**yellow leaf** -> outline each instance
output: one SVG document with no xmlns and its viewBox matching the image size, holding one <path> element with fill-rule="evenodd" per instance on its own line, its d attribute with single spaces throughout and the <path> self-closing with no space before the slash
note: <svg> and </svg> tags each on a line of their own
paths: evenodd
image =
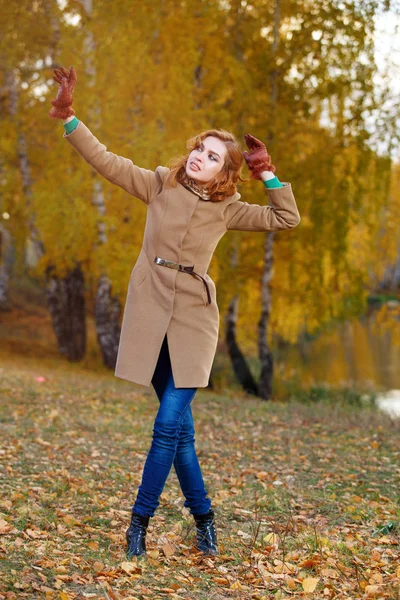
<svg viewBox="0 0 400 600">
<path fill-rule="evenodd" d="M 381 590 L 380 586 L 376 585 L 367 585 L 365 588 L 365 593 L 366 593 L 368 597 L 374 597 L 379 595 Z"/>
<path fill-rule="evenodd" d="M 65 592 L 64 591 L 60 591 L 59 594 L 59 600 L 70 600 L 70 596 Z"/>
<path fill-rule="evenodd" d="M 175 547 L 167 541 L 167 542 L 164 543 L 162 547 L 162 550 L 165 556 L 168 557 L 174 554 L 175 552 Z"/>
<path fill-rule="evenodd" d="M 314 578 L 308 577 L 310 578 L 305 578 L 302 582 L 302 584 L 303 588 L 306 593 L 313 593 L 319 581 L 319 579 L 318 578 Z"/>
<path fill-rule="evenodd" d="M 373 561 L 378 562 L 381 560 L 381 555 L 379 551 L 375 549 L 372 552 L 371 557 Z"/>
<path fill-rule="evenodd" d="M 373 585 L 376 584 L 382 584 L 383 582 L 383 577 L 381 573 L 379 572 L 374 572 L 371 576 L 369 580 L 369 583 Z"/>
<path fill-rule="evenodd" d="M 129 575 L 136 572 L 137 568 L 138 568 L 135 562 L 130 562 L 126 561 L 122 563 L 121 564 L 121 569 Z"/>
<path fill-rule="evenodd" d="M 239 591 L 243 589 L 243 587 L 241 583 L 237 580 L 235 582 L 231 584 L 230 589 L 235 590 L 239 590 Z"/>
<path fill-rule="evenodd" d="M 263 540 L 266 544 L 271 545 L 278 545 L 278 536 L 274 533 L 270 533 L 265 536 L 264 536 Z"/>
<path fill-rule="evenodd" d="M 79 522 L 74 516 L 70 515 L 64 515 L 62 518 L 64 522 L 67 526 L 73 526 L 79 524 Z"/>
<path fill-rule="evenodd" d="M 227 585 L 229 584 L 229 580 L 227 578 L 221 577 L 215 577 L 213 581 L 214 581 L 218 584 L 223 585 Z"/>
<path fill-rule="evenodd" d="M 275 573 L 292 573 L 296 571 L 296 566 L 286 561 L 282 561 L 278 559 L 274 559 L 274 565 L 276 565 L 272 568 L 274 569 Z"/>
<path fill-rule="evenodd" d="M 359 585 L 360 589 L 364 591 L 365 591 L 366 585 L 367 587 L 367 581 L 366 583 L 365 579 L 361 579 L 363 580 L 360 580 Z"/>
<path fill-rule="evenodd" d="M 295 590 L 296 588 L 296 584 L 294 579 L 290 577 L 287 577 L 285 581 L 286 581 L 287 586 L 292 590 Z"/>
<path fill-rule="evenodd" d="M 97 550 L 98 550 L 99 546 L 98 542 L 94 541 L 90 541 L 87 545 L 90 549 Z"/>
<path fill-rule="evenodd" d="M 392 543 L 392 539 L 387 536 L 384 535 L 379 538 L 379 543 L 386 544 L 390 544 Z"/>
</svg>

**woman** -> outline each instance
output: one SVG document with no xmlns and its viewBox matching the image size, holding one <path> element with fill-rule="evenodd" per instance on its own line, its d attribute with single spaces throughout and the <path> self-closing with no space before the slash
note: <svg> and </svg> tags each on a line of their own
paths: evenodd
<svg viewBox="0 0 400 600">
<path fill-rule="evenodd" d="M 300 217 L 290 183 L 282 184 L 274 174 L 275 169 L 263 143 L 248 134 L 245 139 L 250 152 L 242 153 L 238 143 L 233 135 L 223 130 L 207 130 L 188 141 L 189 152 L 183 157 L 172 161 L 169 168 L 159 166 L 153 171 L 138 167 L 130 160 L 109 152 L 74 114 L 72 95 L 77 75 L 72 66 L 69 70 L 63 68 L 54 70 L 59 89 L 49 116 L 64 119 L 65 138 L 93 168 L 107 179 L 143 201 L 148 207 L 142 248 L 130 277 L 115 371 L 115 376 L 146 386 L 153 385 L 160 404 L 154 424 L 152 443 L 144 467 L 142 479 L 132 511 L 131 523 L 126 533 L 128 557 L 146 553 L 145 539 L 149 518 L 153 516 L 172 465 L 175 469 L 185 498 L 185 504 L 195 519 L 197 549 L 212 556 L 218 553 L 213 509 L 205 487 L 195 449 L 194 428 L 191 404 L 198 387 L 207 387 L 218 340 L 219 318 L 215 285 L 207 272 L 214 251 L 221 237 L 229 230 L 261 231 L 291 229 L 298 225 Z M 240 201 L 236 183 L 244 180 L 240 174 L 244 157 L 253 178 L 263 180 L 273 205 L 261 206 Z"/>
</svg>

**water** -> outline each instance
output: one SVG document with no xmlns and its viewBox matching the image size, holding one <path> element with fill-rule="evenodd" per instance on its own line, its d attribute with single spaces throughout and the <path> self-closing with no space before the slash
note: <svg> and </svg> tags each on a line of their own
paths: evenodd
<svg viewBox="0 0 400 600">
<path fill-rule="evenodd" d="M 378 395 L 376 402 L 379 408 L 384 412 L 388 414 L 393 417 L 400 417 L 400 389 L 394 389 L 384 394 Z"/>
<path fill-rule="evenodd" d="M 378 394 L 377 403 L 382 410 L 394 416 L 400 417 L 400 301 L 390 301 L 377 307 L 371 307 L 366 315 L 358 319 L 350 320 L 322 333 L 317 337 L 279 351 L 277 385 L 290 378 L 303 387 L 325 383 L 334 387 L 339 385 L 359 387 L 366 390 L 373 390 Z"/>
</svg>

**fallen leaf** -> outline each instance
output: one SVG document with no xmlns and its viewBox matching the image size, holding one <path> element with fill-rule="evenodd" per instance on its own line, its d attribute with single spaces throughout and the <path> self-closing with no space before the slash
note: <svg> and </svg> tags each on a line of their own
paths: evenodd
<svg viewBox="0 0 400 600">
<path fill-rule="evenodd" d="M 243 586 L 242 585 L 239 581 L 240 580 L 236 580 L 235 582 L 230 585 L 230 589 L 235 590 L 243 590 Z"/>
<path fill-rule="evenodd" d="M 128 574 L 136 573 L 135 572 L 137 569 L 137 565 L 133 562 L 129 562 L 128 561 L 121 563 L 121 565 L 120 566 L 122 570 Z"/>
<path fill-rule="evenodd" d="M 303 589 L 305 593 L 313 593 L 319 581 L 319 579 L 318 578 L 314 578 L 308 577 L 309 578 L 305 578 L 302 582 Z"/>
<path fill-rule="evenodd" d="M 221 577 L 216 577 L 212 580 L 215 582 L 221 585 L 225 585 L 223 586 L 229 585 L 229 580 L 227 578 Z"/>
<path fill-rule="evenodd" d="M 319 564 L 320 561 L 317 559 L 311 558 L 309 558 L 304 560 L 298 565 L 302 568 L 309 568 Z"/>
<path fill-rule="evenodd" d="M 4 520 L 5 519 L 0 518 L 0 535 L 6 534 L 13 529 L 13 525 Z"/>
<path fill-rule="evenodd" d="M 277 559 L 275 559 L 274 562 L 274 569 L 275 573 L 292 573 L 296 571 L 296 566 L 288 562 Z"/>
<path fill-rule="evenodd" d="M 167 541 L 168 542 L 165 542 L 161 548 L 161 549 L 166 557 L 168 557 L 174 554 L 176 549 L 175 546 L 174 546 Z"/>
<path fill-rule="evenodd" d="M 90 549 L 94 550 L 98 550 L 99 546 L 98 542 L 94 541 L 90 541 L 87 545 Z"/>
<path fill-rule="evenodd" d="M 382 584 L 383 582 L 383 577 L 381 573 L 379 572 L 374 572 L 369 579 L 369 583 L 372 585 L 377 584 Z"/>
<path fill-rule="evenodd" d="M 381 554 L 378 550 L 374 549 L 371 555 L 371 559 L 376 562 L 379 562 L 381 559 Z"/>
<path fill-rule="evenodd" d="M 257 567 L 261 576 L 264 581 L 264 583 L 268 583 L 271 578 L 271 575 L 264 565 L 262 563 L 259 559 L 257 562 Z"/>
<path fill-rule="evenodd" d="M 36 539 L 40 537 L 40 532 L 37 531 L 33 529 L 28 528 L 25 532 L 28 536 L 34 539 Z"/>
<path fill-rule="evenodd" d="M 291 590 L 295 590 L 296 588 L 296 584 L 294 579 L 290 577 L 287 577 L 285 580 L 285 581 L 287 585 Z"/>
<path fill-rule="evenodd" d="M 263 540 L 266 544 L 271 545 L 278 545 L 278 536 L 274 533 L 271 532 L 265 536 L 264 536 Z"/>
<path fill-rule="evenodd" d="M 368 597 L 374 597 L 379 595 L 381 590 L 381 587 L 377 585 L 367 585 L 365 588 L 365 593 L 366 593 Z"/>
</svg>

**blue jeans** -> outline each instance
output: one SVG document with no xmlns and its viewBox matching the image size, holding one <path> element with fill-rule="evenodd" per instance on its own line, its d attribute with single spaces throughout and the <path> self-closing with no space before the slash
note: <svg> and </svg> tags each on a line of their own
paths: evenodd
<svg viewBox="0 0 400 600">
<path fill-rule="evenodd" d="M 195 448 L 195 431 L 191 403 L 198 388 L 175 388 L 168 347 L 167 336 L 165 336 L 152 380 L 152 383 L 160 403 L 159 409 L 154 422 L 152 443 L 144 467 L 141 484 L 132 510 L 136 513 L 145 516 L 153 516 L 159 504 L 159 499 L 173 464 L 185 499 L 184 506 L 190 509 L 191 514 L 205 514 L 210 510 L 212 501 L 208 498 Z"/>
</svg>

